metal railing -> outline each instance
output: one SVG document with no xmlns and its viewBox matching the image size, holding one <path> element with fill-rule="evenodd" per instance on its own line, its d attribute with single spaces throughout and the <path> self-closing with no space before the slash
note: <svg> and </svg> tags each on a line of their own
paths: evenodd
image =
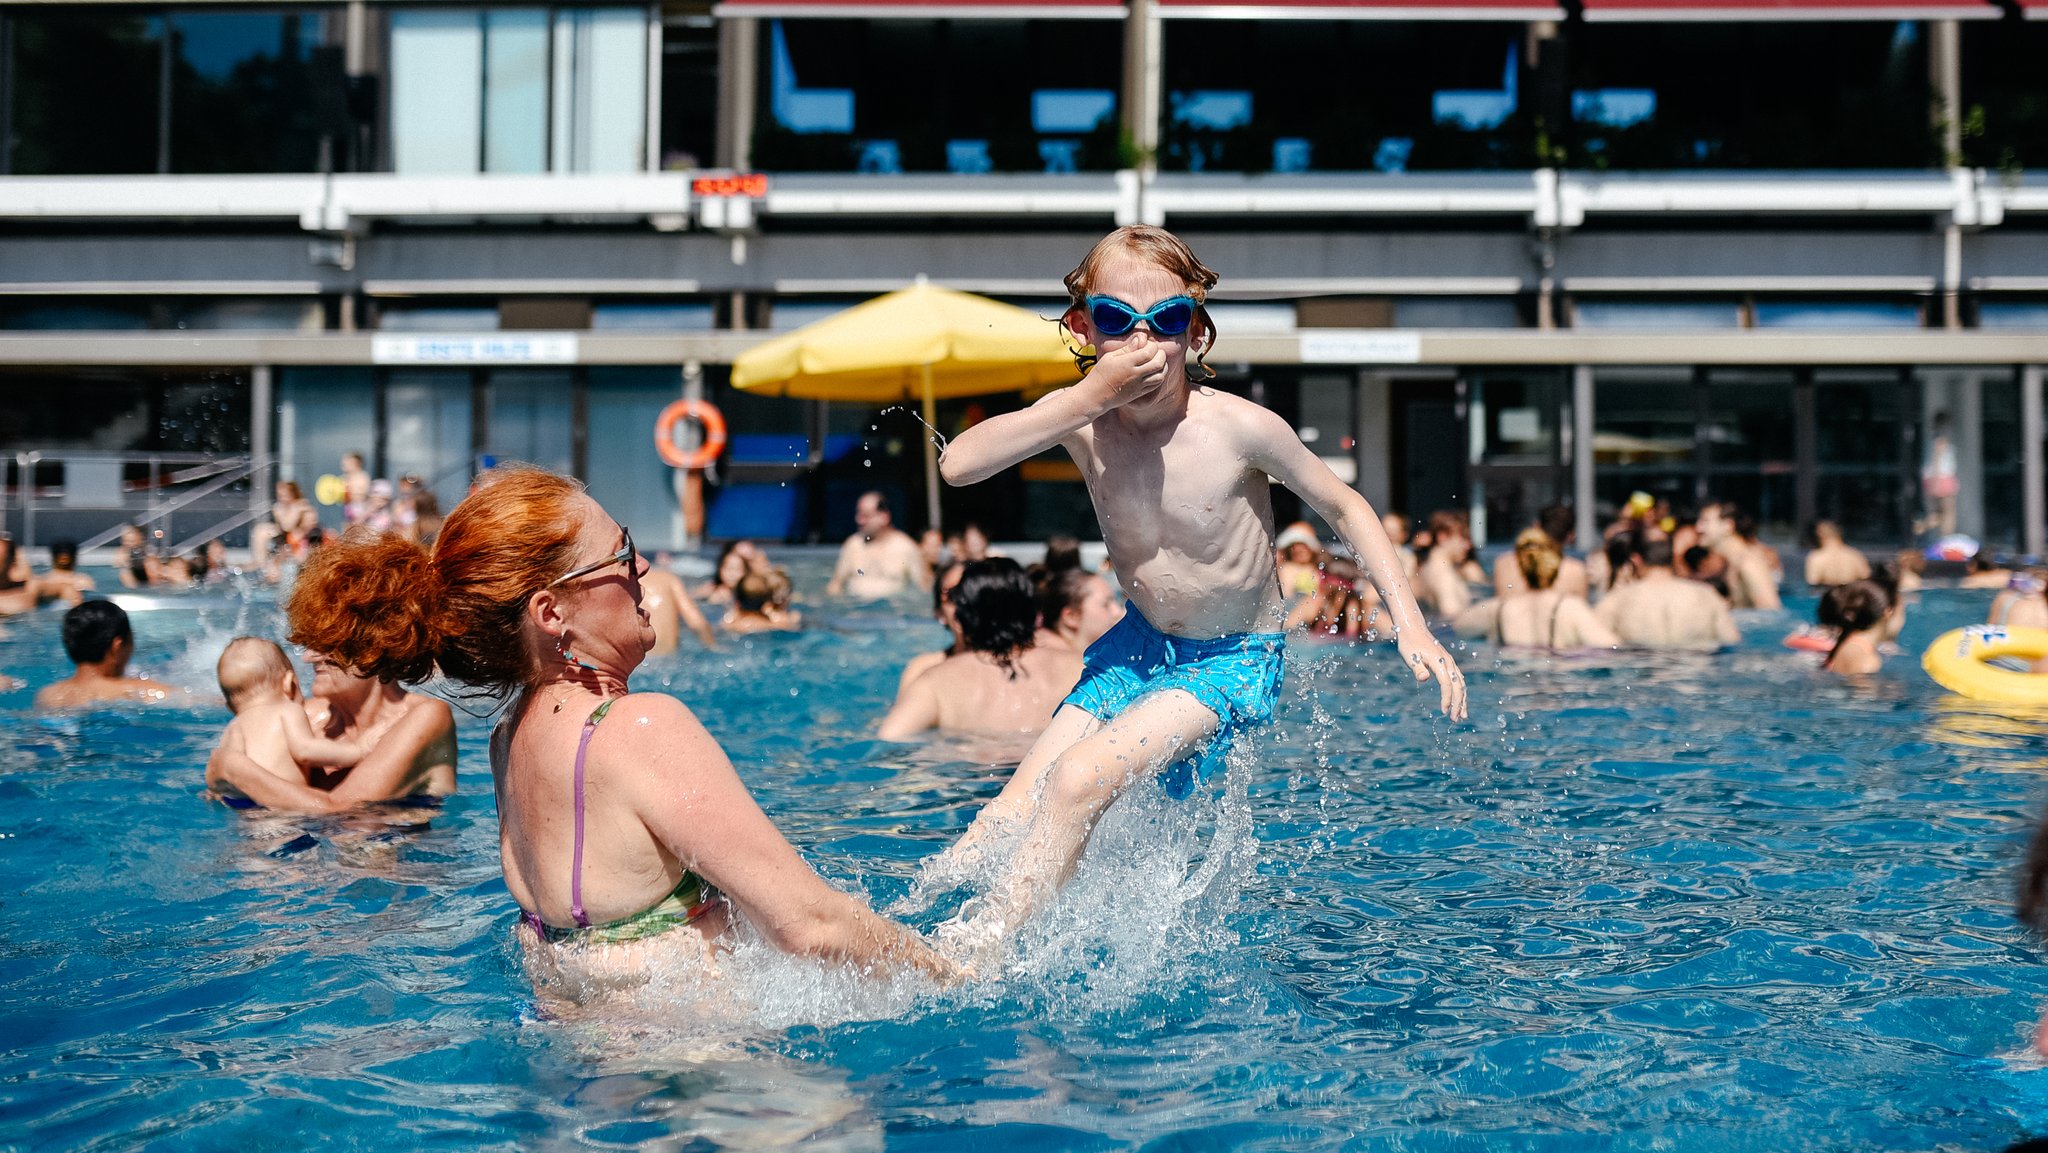
<svg viewBox="0 0 2048 1153">
<path fill-rule="evenodd" d="M 262 515 L 268 501 L 254 480 L 269 462 L 243 454 L 153 453 L 144 454 L 30 450 L 17 452 L 0 462 L 0 523 L 13 530 L 23 548 L 34 548 L 39 539 L 74 539 L 81 554 L 116 541 L 125 525 L 136 524 L 150 534 L 158 551 L 181 554 L 244 526 Z M 205 516 L 204 526 L 180 539 L 175 529 L 179 514 Z"/>
</svg>

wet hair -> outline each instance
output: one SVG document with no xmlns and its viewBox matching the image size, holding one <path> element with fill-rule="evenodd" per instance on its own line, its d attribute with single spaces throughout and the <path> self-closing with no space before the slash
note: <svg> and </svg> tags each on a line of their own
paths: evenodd
<svg viewBox="0 0 2048 1153">
<path fill-rule="evenodd" d="M 1822 668 L 1831 667 L 1842 646 L 1851 635 L 1876 627 L 1891 610 L 1893 598 L 1883 585 L 1874 580 L 1860 580 L 1828 589 L 1823 595 L 1817 608 L 1817 620 L 1822 624 L 1839 629 L 1839 636 L 1823 663 Z"/>
<path fill-rule="evenodd" d="M 304 500 L 304 494 L 299 484 L 294 480 L 279 481 L 279 486 L 285 489 L 293 500 Z"/>
<path fill-rule="evenodd" d="M 522 644 L 523 620 L 529 598 L 578 564 L 577 539 L 583 526 L 577 503 L 584 490 L 579 481 L 532 466 L 510 463 L 484 473 L 447 517 L 431 551 L 396 534 L 374 532 L 360 526 L 308 558 L 285 604 L 291 642 L 329 657 L 343 668 L 387 682 L 418 683 L 439 669 L 451 678 L 496 697 L 538 682 L 541 670 Z"/>
<path fill-rule="evenodd" d="M 240 636 L 231 640 L 223 651 L 217 663 L 216 671 L 219 684 L 230 710 L 238 713 L 252 693 L 266 686 L 275 685 L 280 674 L 294 674 L 293 667 L 281 647 L 268 639 L 251 636 Z"/>
<path fill-rule="evenodd" d="M 1730 504 L 1729 509 L 1735 535 L 1745 541 L 1754 542 L 1757 538 L 1759 525 L 1754 514 L 1736 508 Z"/>
<path fill-rule="evenodd" d="M 1554 503 L 1542 509 L 1538 514 L 1536 520 L 1537 527 L 1561 547 L 1572 537 L 1575 531 L 1575 515 L 1570 505 L 1559 503 Z"/>
<path fill-rule="evenodd" d="M 1031 574 L 1040 627 L 1049 630 L 1056 630 L 1064 611 L 1069 608 L 1078 608 L 1089 592 L 1094 575 L 1078 567 L 1053 570 L 1035 567 Z"/>
<path fill-rule="evenodd" d="M 946 577 L 955 570 L 963 567 L 964 562 L 952 561 L 935 571 L 932 586 L 934 616 L 943 619 L 943 607 L 948 601 L 948 591 L 946 587 Z"/>
<path fill-rule="evenodd" d="M 1674 558 L 1672 542 L 1668 537 L 1642 534 L 1633 537 L 1631 544 L 1631 556 L 1640 560 L 1646 567 L 1663 568 L 1673 567 Z"/>
<path fill-rule="evenodd" d="M 77 543 L 70 540 L 58 540 L 51 544 L 50 549 L 52 569 L 67 570 L 75 566 L 77 557 Z"/>
<path fill-rule="evenodd" d="M 1636 550 L 1637 534 L 1631 530 L 1612 533 L 1604 542 L 1603 550 L 1609 566 L 1607 587 L 1611 591 Z"/>
<path fill-rule="evenodd" d="M 1164 228 L 1143 224 L 1121 226 L 1098 241 L 1063 281 L 1069 296 L 1068 311 L 1085 308 L 1086 298 L 1095 292 L 1097 280 L 1105 263 L 1117 255 L 1126 256 L 1155 265 L 1178 279 L 1196 303 L 1195 318 L 1209 337 L 1195 359 L 1207 377 L 1215 376 L 1201 358 L 1215 342 L 1215 327 L 1205 307 L 1208 294 L 1220 277 L 1200 261 L 1185 242 Z M 1072 351 L 1078 370 L 1084 374 L 1092 368 L 1096 358 L 1076 348 Z"/>
<path fill-rule="evenodd" d="M 1078 539 L 1070 535 L 1058 534 L 1048 538 L 1042 565 L 1049 572 L 1057 572 L 1068 569 L 1078 569 L 1082 567 L 1081 547 Z"/>
<path fill-rule="evenodd" d="M 961 579 L 950 597 L 967 651 L 989 653 L 1013 680 L 1017 674 L 1015 657 L 1032 646 L 1038 621 L 1038 608 L 1029 579 L 1016 561 L 1001 557 L 966 563 Z"/>
<path fill-rule="evenodd" d="M 116 641 L 132 641 L 133 637 L 128 615 L 119 605 L 107 600 L 87 600 L 65 612 L 61 627 L 62 645 L 67 656 L 75 665 L 93 664 L 105 659 Z"/>
<path fill-rule="evenodd" d="M 1554 584 L 1563 560 L 1560 542 L 1543 528 L 1533 526 L 1519 534 L 1514 543 L 1516 562 L 1524 578 L 1532 590 L 1546 590 Z"/>
<path fill-rule="evenodd" d="M 734 592 L 736 606 L 743 611 L 759 613 L 774 602 L 777 582 L 773 573 L 750 571 L 739 580 Z"/>
</svg>

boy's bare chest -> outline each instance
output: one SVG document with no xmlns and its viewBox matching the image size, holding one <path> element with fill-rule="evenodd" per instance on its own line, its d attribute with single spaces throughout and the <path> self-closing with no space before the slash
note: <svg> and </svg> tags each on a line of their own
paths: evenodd
<svg viewBox="0 0 2048 1153">
<path fill-rule="evenodd" d="M 1134 438 L 1097 435 L 1082 469 L 1104 531 L 1120 537 L 1194 539 L 1221 531 L 1232 521 L 1254 514 L 1247 501 L 1251 471 L 1232 446 L 1215 436 L 1195 434 L 1175 437 L 1163 443 L 1150 443 Z"/>
</svg>

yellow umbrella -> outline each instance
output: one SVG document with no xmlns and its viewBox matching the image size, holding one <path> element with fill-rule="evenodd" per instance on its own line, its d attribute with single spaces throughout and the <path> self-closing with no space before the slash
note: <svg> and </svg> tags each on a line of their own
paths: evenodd
<svg viewBox="0 0 2048 1153">
<path fill-rule="evenodd" d="M 990 299 L 929 284 L 921 278 L 916 284 L 863 303 L 753 348 L 735 360 L 731 380 L 737 389 L 768 394 L 857 403 L 920 402 L 926 424 L 935 424 L 935 400 L 1051 387 L 1074 382 L 1079 375 L 1055 324 L 1028 311 Z M 939 524 L 936 446 L 929 435 L 924 438 L 930 523 Z"/>
</svg>

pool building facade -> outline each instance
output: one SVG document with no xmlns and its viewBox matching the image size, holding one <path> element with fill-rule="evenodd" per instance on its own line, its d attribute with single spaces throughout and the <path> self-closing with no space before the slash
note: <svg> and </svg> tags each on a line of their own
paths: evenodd
<svg viewBox="0 0 2048 1153">
<path fill-rule="evenodd" d="M 1922 478 L 1938 427 L 1957 451 L 1956 528 L 2009 550 L 2044 552 L 2042 366 L 2048 365 L 2048 199 L 2048 122 L 2030 95 L 2048 31 L 2035 4 L 1618 0 L 1436 4 L 738 1 L 720 4 L 429 7 L 404 3 L 91 6 L 58 2 L 0 10 L 0 443 L 8 460 L 6 524 L 19 537 L 86 536 L 136 500 L 218 483 L 168 537 L 237 532 L 277 477 L 311 483 L 357 450 L 376 476 L 419 475 L 451 506 L 478 466 L 513 457 L 572 472 L 649 542 L 682 541 L 675 477 L 653 448 L 657 414 L 685 394 L 711 400 L 734 435 L 709 492 L 711 534 L 826 540 L 848 531 L 854 495 L 881 487 L 913 528 L 925 507 L 916 422 L 876 407 L 742 395 L 726 383 L 733 358 L 760 340 L 922 277 L 1058 315 L 1061 276 L 1104 230 L 1138 220 L 1174 228 L 1219 272 L 1217 384 L 1266 402 L 1379 507 L 1468 509 L 1479 541 L 1505 539 L 1543 503 L 1575 500 L 1584 537 L 1633 490 L 1688 504 L 1731 497 L 1781 538 L 1824 516 L 1870 546 L 1909 541 L 1928 510 Z M 1013 537 L 1092 529 L 1079 476 L 1057 454 L 945 500 L 946 516 Z M 942 431 L 1022 401 L 994 395 L 940 405 Z"/>
</svg>

